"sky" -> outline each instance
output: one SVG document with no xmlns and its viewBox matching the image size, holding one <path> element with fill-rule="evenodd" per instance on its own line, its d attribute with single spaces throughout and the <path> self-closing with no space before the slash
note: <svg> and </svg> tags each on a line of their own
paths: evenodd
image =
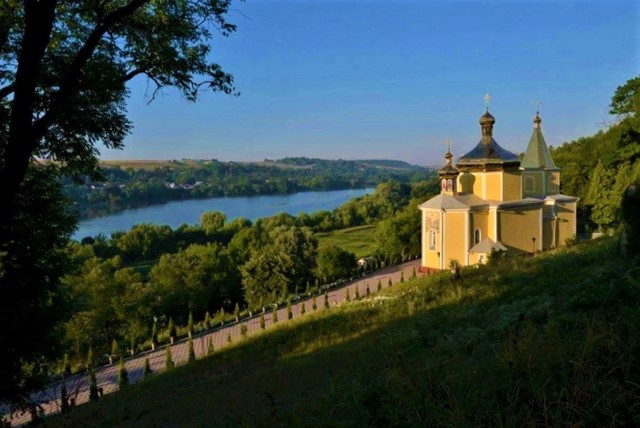
<svg viewBox="0 0 640 428">
<path fill-rule="evenodd" d="M 217 159 L 223 161 L 253 161 L 298 156 L 332 159 L 397 159 L 424 166 L 443 165 L 447 139 L 451 137 L 452 151 L 457 159 L 480 141 L 479 117 L 485 112 L 484 94 L 490 94 L 489 110 L 495 117 L 494 137 L 500 145 L 515 153 L 524 152 L 532 131 L 532 121 L 539 103 L 543 130 L 547 143 L 555 146 L 596 132 L 612 119 L 608 114 L 610 100 L 616 88 L 640 73 L 640 2 L 628 0 L 539 1 L 507 0 L 480 1 L 332 0 L 249 0 L 233 4 L 228 19 L 239 27 L 229 38 L 215 37 L 211 58 L 234 76 L 238 97 L 217 93 L 205 93 L 195 105 L 168 88 L 151 103 L 147 83 L 142 77 L 131 82 L 128 111 L 135 128 L 125 141 L 125 150 L 100 150 L 102 159 Z"/>
</svg>

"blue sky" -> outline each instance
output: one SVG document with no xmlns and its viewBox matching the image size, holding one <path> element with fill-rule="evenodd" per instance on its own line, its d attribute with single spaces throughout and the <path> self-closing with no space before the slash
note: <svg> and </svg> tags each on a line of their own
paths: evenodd
<svg viewBox="0 0 640 428">
<path fill-rule="evenodd" d="M 608 118 L 608 105 L 615 88 L 640 73 L 640 3 L 633 1 L 597 0 L 589 1 L 483 1 L 250 0 L 235 4 L 229 18 L 239 29 L 228 38 L 215 39 L 212 57 L 233 75 L 241 97 L 205 93 L 197 104 L 190 104 L 170 89 L 148 105 L 145 80 L 133 81 L 128 109 L 135 126 L 122 151 L 102 150 L 103 159 L 171 159 L 194 158 L 245 161 L 301 156 L 335 159 L 388 158 L 424 165 L 442 164 L 446 138 L 451 138 L 454 155 L 460 156 L 480 141 L 479 116 L 484 112 L 484 93 L 491 93 L 490 110 L 497 120 L 493 136 L 504 147 L 515 152 L 523 152 L 530 136 L 538 99 L 547 143 L 554 145 L 596 132 Z"/>
</svg>

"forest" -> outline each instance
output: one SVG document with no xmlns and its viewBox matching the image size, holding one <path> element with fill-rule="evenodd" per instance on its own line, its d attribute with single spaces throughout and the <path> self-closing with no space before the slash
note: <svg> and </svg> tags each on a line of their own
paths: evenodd
<svg viewBox="0 0 640 428">
<path fill-rule="evenodd" d="M 82 219 L 109 214 L 126 209 L 135 208 L 178 200 L 211 198 L 225 196 L 240 196 L 282 194 L 313 190 L 336 190 L 354 188 L 374 187 L 378 184 L 390 180 L 407 183 L 422 179 L 429 170 L 403 162 L 379 160 L 363 161 L 328 160 L 305 158 L 285 158 L 256 163 L 242 162 L 223 162 L 215 160 L 186 161 L 171 161 L 148 168 L 133 168 L 125 162 L 121 165 L 103 165 L 100 174 L 94 177 L 63 178 L 65 194 L 72 200 L 74 212 Z"/>
</svg>

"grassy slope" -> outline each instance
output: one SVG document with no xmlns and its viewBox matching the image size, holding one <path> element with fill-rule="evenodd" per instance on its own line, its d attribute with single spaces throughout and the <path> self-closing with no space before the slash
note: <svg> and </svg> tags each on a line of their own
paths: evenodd
<svg viewBox="0 0 640 428">
<path fill-rule="evenodd" d="M 371 255 L 377 248 L 374 235 L 375 226 L 371 225 L 365 225 L 328 232 L 320 233 L 316 234 L 319 249 L 332 245 L 339 247 L 344 250 L 349 251 L 355 254 L 357 258 Z"/>
<path fill-rule="evenodd" d="M 71 419 L 54 418 L 48 422 L 55 426 L 312 426 L 480 426 L 563 425 L 581 421 L 588 426 L 640 425 L 640 355 L 639 272 L 619 260 L 614 240 L 602 240 L 530 259 L 503 262 L 500 266 L 463 270 L 463 280 L 452 284 L 445 274 L 397 284 L 379 296 L 333 308 L 326 314 L 309 314 L 247 339 L 211 357 L 154 378 L 141 385 L 74 410 Z"/>
</svg>

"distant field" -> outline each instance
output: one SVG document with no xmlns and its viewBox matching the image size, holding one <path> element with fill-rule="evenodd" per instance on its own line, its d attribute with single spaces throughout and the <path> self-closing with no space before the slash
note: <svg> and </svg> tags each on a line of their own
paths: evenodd
<svg viewBox="0 0 640 428">
<path fill-rule="evenodd" d="M 194 161 L 183 161 L 161 160 L 104 160 L 99 162 L 102 167 L 114 167 L 140 169 L 153 169 L 166 167 L 170 167 L 174 168 L 179 167 L 198 167 L 202 165 L 202 163 Z"/>
<path fill-rule="evenodd" d="M 365 226 L 361 226 L 329 232 L 316 234 L 319 242 L 319 249 L 327 246 L 334 245 L 343 249 L 354 253 L 359 258 L 372 254 L 376 247 L 374 234 L 376 226 L 370 225 Z"/>
</svg>

